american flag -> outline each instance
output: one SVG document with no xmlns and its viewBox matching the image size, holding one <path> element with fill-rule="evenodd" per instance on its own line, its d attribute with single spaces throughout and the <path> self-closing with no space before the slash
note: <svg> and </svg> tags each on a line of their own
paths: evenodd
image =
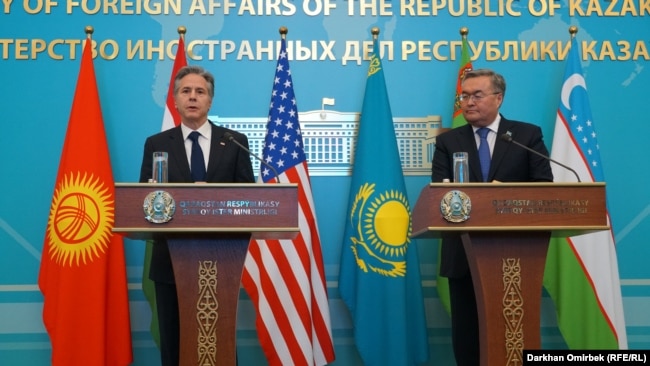
<svg viewBox="0 0 650 366">
<path fill-rule="evenodd" d="M 300 233 L 292 240 L 251 240 L 243 271 L 242 282 L 257 311 L 256 325 L 260 342 L 270 365 L 324 365 L 335 360 L 331 331 L 329 310 L 322 254 L 304 147 L 298 118 L 298 114 L 286 49 L 286 42 L 283 37 L 274 79 L 265 141 L 263 149 L 263 159 L 280 174 L 277 180 L 284 183 L 298 183 Z M 275 180 L 275 172 L 262 164 L 260 178 L 263 183 Z"/>
<path fill-rule="evenodd" d="M 611 229 L 567 238 L 552 238 L 543 282 L 556 305 L 559 327 L 570 349 L 627 349 L 627 343 L 619 274 L 613 233 Z M 575 169 L 582 182 L 605 182 L 596 131 L 587 93 L 587 88 L 580 61 L 580 52 L 577 42 L 573 37 L 561 92 L 553 139 L 551 156 L 554 160 L 563 162 Z M 559 166 L 552 165 L 554 180 L 558 182 L 573 182 L 577 180 L 573 173 Z"/>
</svg>

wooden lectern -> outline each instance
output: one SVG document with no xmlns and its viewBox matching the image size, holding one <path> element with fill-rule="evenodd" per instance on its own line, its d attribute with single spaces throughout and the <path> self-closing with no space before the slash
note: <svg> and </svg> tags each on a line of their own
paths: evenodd
<svg viewBox="0 0 650 366">
<path fill-rule="evenodd" d="M 250 239 L 291 239 L 299 232 L 297 184 L 135 184 L 117 183 L 115 187 L 115 223 L 113 231 L 132 239 L 163 239 L 168 241 L 178 291 L 180 319 L 180 365 L 219 365 L 236 366 L 236 317 L 242 271 Z"/>
<path fill-rule="evenodd" d="M 482 366 L 505 365 L 521 365 L 523 349 L 541 349 L 540 313 L 543 276 L 549 240 L 552 236 L 559 237 L 573 236 L 589 232 L 609 229 L 607 219 L 604 183 L 435 183 L 424 186 L 413 212 L 413 238 L 438 237 L 456 234 L 460 235 L 467 255 L 476 295 L 479 321 L 480 354 Z"/>
</svg>

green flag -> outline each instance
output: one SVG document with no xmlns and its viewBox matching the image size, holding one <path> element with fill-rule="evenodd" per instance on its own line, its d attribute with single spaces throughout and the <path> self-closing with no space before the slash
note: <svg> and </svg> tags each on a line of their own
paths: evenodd
<svg viewBox="0 0 650 366">
<path fill-rule="evenodd" d="M 464 117 L 460 106 L 461 82 L 466 72 L 472 70 L 471 58 L 469 52 L 467 41 L 467 32 L 462 29 L 461 28 L 462 40 L 460 66 L 458 72 L 456 85 L 454 107 L 451 127 L 453 128 L 468 124 Z M 440 252 L 440 244 L 439 242 L 438 259 L 438 264 L 437 287 L 439 298 L 448 314 L 451 314 L 448 279 L 439 275 L 441 253 Z"/>
</svg>

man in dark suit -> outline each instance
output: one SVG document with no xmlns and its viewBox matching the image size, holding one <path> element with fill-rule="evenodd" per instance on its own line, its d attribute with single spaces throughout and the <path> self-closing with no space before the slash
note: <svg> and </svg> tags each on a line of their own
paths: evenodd
<svg viewBox="0 0 650 366">
<path fill-rule="evenodd" d="M 460 96 L 462 112 L 468 124 L 453 129 L 437 136 L 435 151 L 432 164 L 432 182 L 441 182 L 446 178 L 453 180 L 453 152 L 467 152 L 469 157 L 469 182 L 553 182 L 553 177 L 549 161 L 521 147 L 498 138 L 507 133 L 516 141 L 548 157 L 548 151 L 544 143 L 541 128 L 532 124 L 508 120 L 499 113 L 506 90 L 506 84 L 503 77 L 491 70 L 481 69 L 467 72 L 461 83 L 462 94 Z M 452 329 L 452 340 L 455 358 L 458 366 L 475 366 L 480 364 L 477 308 L 471 275 L 462 242 L 459 236 L 451 234 L 442 237 L 440 274 L 449 279 Z M 481 140 L 479 136 L 481 128 L 487 128 L 486 139 L 491 157 L 488 174 L 483 176 L 479 154 Z"/>
<path fill-rule="evenodd" d="M 228 141 L 224 136 L 227 132 L 248 149 L 248 140 L 245 135 L 213 124 L 207 119 L 214 95 L 214 77 L 202 68 L 197 66 L 186 66 L 177 73 L 174 82 L 174 96 L 175 106 L 181 117 L 181 125 L 148 137 L 145 142 L 140 175 L 140 182 L 147 182 L 152 176 L 153 152 L 168 152 L 168 182 L 173 183 L 189 183 L 199 181 L 211 183 L 254 183 L 254 177 L 251 162 L 248 153 L 235 144 Z M 153 246 L 149 278 L 155 282 L 156 299 L 160 331 L 160 343 L 162 365 L 178 366 L 179 362 L 179 319 L 178 302 L 173 270 L 167 242 L 159 239 Z M 199 165 L 195 170 L 192 160 L 203 154 Z M 195 143 L 190 135 L 195 131 L 199 133 Z M 199 144 L 201 152 L 197 153 L 195 144 Z"/>
</svg>

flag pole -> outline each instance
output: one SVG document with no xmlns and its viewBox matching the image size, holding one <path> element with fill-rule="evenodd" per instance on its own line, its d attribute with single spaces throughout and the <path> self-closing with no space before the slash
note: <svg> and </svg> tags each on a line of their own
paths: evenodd
<svg viewBox="0 0 650 366">
<path fill-rule="evenodd" d="M 84 42 L 82 44 L 82 53 L 86 42 L 91 42 L 92 44 L 92 35 L 94 32 L 94 27 L 90 25 L 87 25 L 84 29 L 85 34 L 86 32 L 86 38 Z"/>
<path fill-rule="evenodd" d="M 461 36 L 461 42 L 463 43 L 467 42 L 467 39 L 469 31 L 468 27 L 464 26 L 459 29 L 459 32 Z M 462 46 L 461 48 L 461 59 L 462 57 Z M 471 58 L 470 56 L 470 60 L 471 62 Z"/>
<path fill-rule="evenodd" d="M 94 33 L 94 29 L 91 25 L 85 27 L 86 38 L 90 40 L 92 40 L 92 34 Z"/>
<path fill-rule="evenodd" d="M 183 42 L 183 46 L 185 42 L 185 35 L 187 31 L 186 27 L 181 25 L 182 26 L 178 26 L 177 31 L 178 35 L 179 33 L 179 38 L 181 38 Z M 180 47 L 180 43 L 179 41 L 179 45 Z"/>
<path fill-rule="evenodd" d="M 371 28 L 371 32 L 373 43 L 372 47 L 373 51 L 371 52 L 375 52 L 375 48 L 374 46 L 375 42 L 378 42 L 378 37 L 380 33 L 380 28 L 375 26 Z M 381 59 L 380 55 L 379 46 L 378 44 L 376 49 L 377 55 L 376 54 L 377 59 Z M 364 52 L 364 59 L 365 57 L 365 50 Z"/>
<path fill-rule="evenodd" d="M 571 41 L 575 37 L 578 31 L 578 27 L 576 26 L 570 26 L 569 28 L 569 32 L 571 37 Z"/>
<path fill-rule="evenodd" d="M 461 42 L 463 43 L 467 42 L 467 39 L 469 31 L 468 27 L 464 26 L 459 29 L 459 32 L 461 36 Z M 462 50 L 461 52 L 461 58 L 462 56 Z M 471 62 L 471 57 L 470 60 Z"/>
<path fill-rule="evenodd" d="M 179 34 L 179 38 L 183 41 L 183 47 L 185 43 L 185 35 L 187 31 L 187 29 L 186 27 L 181 25 L 177 27 L 177 33 Z M 179 41 L 179 45 L 180 47 L 180 43 Z M 178 51 L 177 52 L 178 54 Z"/>
</svg>

